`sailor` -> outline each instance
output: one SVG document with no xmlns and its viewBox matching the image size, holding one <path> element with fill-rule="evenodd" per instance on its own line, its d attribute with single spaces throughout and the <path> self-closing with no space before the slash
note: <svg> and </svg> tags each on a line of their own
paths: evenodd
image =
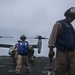
<svg viewBox="0 0 75 75">
<path fill-rule="evenodd" d="M 56 46 L 56 57 L 55 70 L 53 75 L 64 75 L 66 71 L 68 74 L 66 75 L 75 75 L 75 30 L 71 23 L 71 22 L 75 20 L 75 7 L 72 7 L 70 8 L 64 13 L 65 19 L 57 21 L 54 26 L 51 33 L 50 38 L 48 42 L 48 47 L 50 48 L 49 51 L 49 57 L 52 58 L 53 58 L 54 54 L 54 49 Z"/>
<path fill-rule="evenodd" d="M 29 44 L 27 40 L 26 42 L 26 37 L 27 36 L 24 35 L 20 36 L 20 38 L 22 40 L 18 41 L 18 44 L 16 45 L 18 53 L 17 63 L 16 68 L 16 74 L 20 74 L 21 72 L 22 60 L 24 62 L 26 69 L 28 73 L 30 72 L 29 67 L 30 69 L 29 65 L 28 54 L 28 50 L 30 49 L 30 45 Z"/>
</svg>

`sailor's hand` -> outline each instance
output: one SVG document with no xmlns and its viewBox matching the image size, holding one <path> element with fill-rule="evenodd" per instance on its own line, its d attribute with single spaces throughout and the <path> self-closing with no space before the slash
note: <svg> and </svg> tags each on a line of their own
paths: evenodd
<svg viewBox="0 0 75 75">
<path fill-rule="evenodd" d="M 48 54 L 49 58 L 53 58 L 55 54 L 53 48 L 50 48 L 49 51 L 49 56 Z"/>
</svg>

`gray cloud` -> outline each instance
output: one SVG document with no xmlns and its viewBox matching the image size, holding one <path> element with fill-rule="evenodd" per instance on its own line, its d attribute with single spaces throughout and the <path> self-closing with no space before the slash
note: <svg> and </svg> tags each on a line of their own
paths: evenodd
<svg viewBox="0 0 75 75">
<path fill-rule="evenodd" d="M 73 0 L 55 0 L 57 1 L 53 0 L 0 0 L 0 35 L 7 36 L 5 35 L 9 36 L 13 36 L 15 38 L 11 39 L 0 39 L 0 42 L 3 43 L 9 43 L 7 44 L 11 43 L 10 44 L 14 43 L 13 44 L 19 39 L 20 35 L 25 34 L 27 36 L 34 37 L 36 35 L 41 35 L 47 37 L 49 37 L 53 26 L 56 21 L 60 19 L 63 19 L 64 17 L 64 13 L 66 10 L 67 9 L 71 7 L 75 7 L 75 1 Z M 48 53 L 48 40 L 44 41 L 43 39 L 42 53 L 39 55 L 46 55 L 47 57 Z M 27 40 L 31 43 L 29 44 L 35 43 L 38 41 L 31 40 Z M 0 53 L 8 54 L 6 52 L 6 51 L 0 51 Z M 73 25 L 75 23 L 74 21 Z M 6 50 L 8 50 L 7 48 Z M 9 40 L 11 41 L 8 41 Z"/>
</svg>

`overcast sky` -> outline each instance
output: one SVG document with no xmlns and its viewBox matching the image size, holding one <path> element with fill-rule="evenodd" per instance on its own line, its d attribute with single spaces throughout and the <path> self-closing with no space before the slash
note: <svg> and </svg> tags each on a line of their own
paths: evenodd
<svg viewBox="0 0 75 75">
<path fill-rule="evenodd" d="M 57 20 L 58 20 L 66 18 L 64 17 L 64 13 L 67 9 L 71 7 L 75 7 L 75 0 L 0 0 L 0 36 L 11 36 L 15 38 L 9 39 L 8 38 L 6 39 L 0 38 L 0 43 L 7 44 L 15 44 L 19 38 L 20 36 L 20 35 L 24 34 L 28 37 L 35 37 L 35 35 L 39 35 L 49 38 L 51 31 L 53 26 Z M 48 50 L 49 52 L 48 45 L 48 40 L 42 40 L 43 46 L 42 45 L 42 50 L 41 54 L 38 54 L 37 50 L 36 48 L 35 55 L 42 56 L 48 56 Z M 8 55 L 8 51 L 9 49 L 4 48 L 0 48 L 0 55 Z M 30 44 L 36 44 L 37 42 L 37 40 L 27 39 L 28 40 Z M 75 21 L 72 23 L 75 24 Z"/>
</svg>

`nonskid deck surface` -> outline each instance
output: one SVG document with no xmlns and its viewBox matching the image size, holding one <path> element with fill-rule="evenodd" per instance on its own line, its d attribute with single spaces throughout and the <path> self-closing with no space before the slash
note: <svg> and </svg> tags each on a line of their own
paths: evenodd
<svg viewBox="0 0 75 75">
<path fill-rule="evenodd" d="M 27 73 L 25 68 L 23 64 L 21 70 L 21 75 L 51 75 L 52 69 L 51 70 L 52 66 L 50 66 L 49 62 L 49 58 L 47 57 L 36 57 L 35 59 L 34 57 L 34 61 L 31 65 L 30 63 L 30 73 Z M 15 73 L 15 69 L 13 67 L 13 62 L 12 57 L 8 56 L 0 56 L 0 74 L 3 75 L 14 75 Z M 53 66 L 54 68 L 54 65 Z"/>
</svg>

